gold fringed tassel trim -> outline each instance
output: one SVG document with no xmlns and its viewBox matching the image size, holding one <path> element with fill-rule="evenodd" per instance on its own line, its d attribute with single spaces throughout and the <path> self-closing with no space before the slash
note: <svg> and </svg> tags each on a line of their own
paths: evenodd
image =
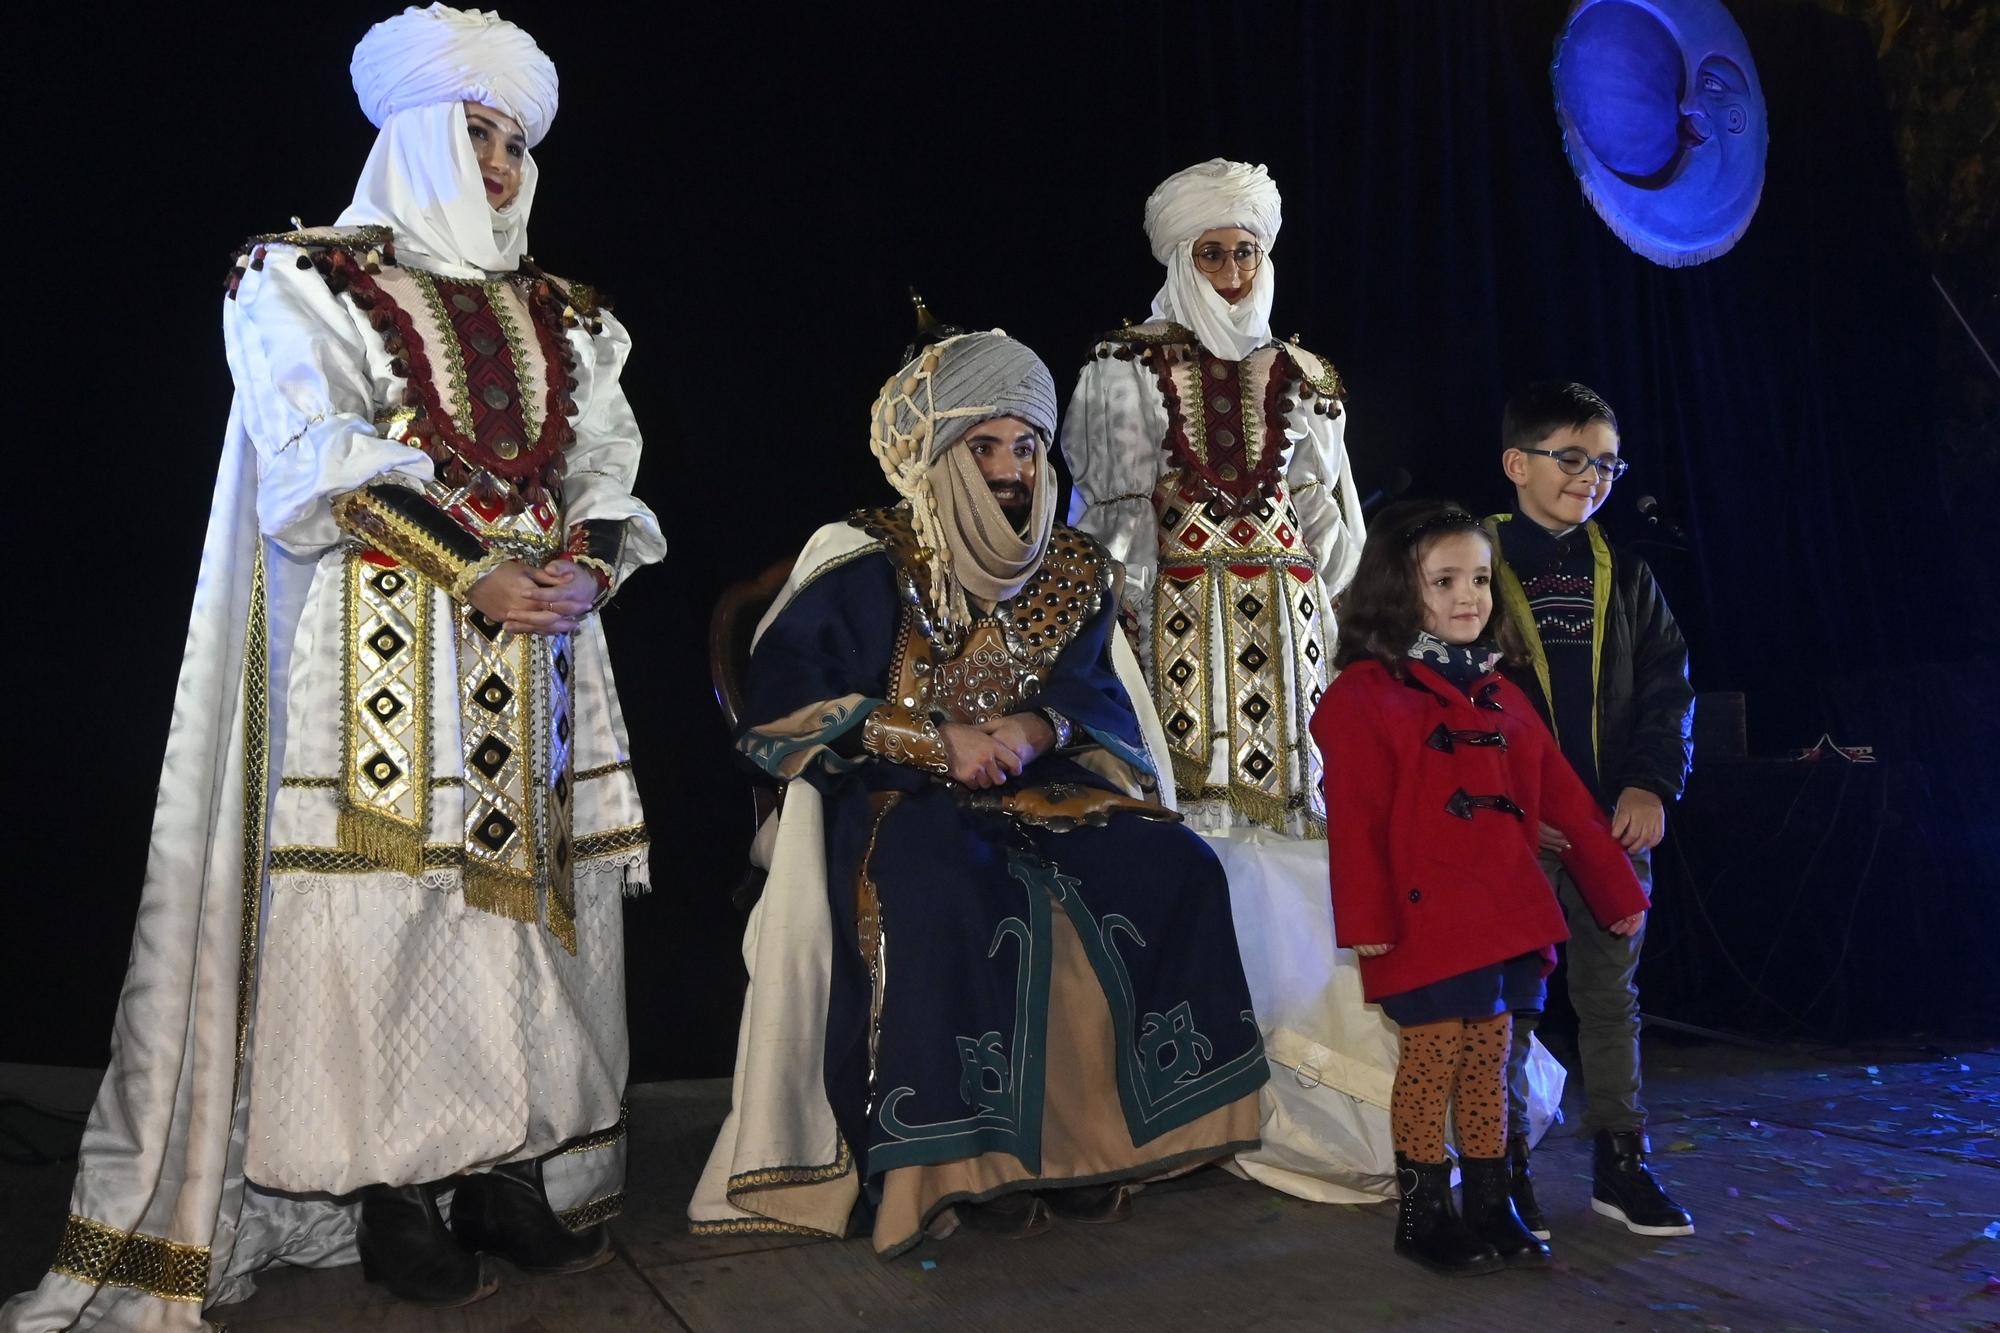
<svg viewBox="0 0 2000 1333">
<path fill-rule="evenodd" d="M 1240 784 L 1232 784 L 1229 793 L 1230 804 L 1248 820 L 1277 832 L 1286 832 L 1292 811 L 1286 799 Z"/>
<path fill-rule="evenodd" d="M 571 869 L 565 867 L 559 870 L 551 869 L 548 896 L 547 925 L 550 932 L 568 953 L 574 956 L 577 951 L 577 937 L 574 900 L 574 887 Z"/>
<path fill-rule="evenodd" d="M 1197 760 L 1176 750 L 1170 752 L 1170 756 L 1176 787 L 1182 799 L 1193 799 L 1208 786 L 1209 764 L 1206 760 Z"/>
<path fill-rule="evenodd" d="M 425 870 L 425 829 L 390 819 L 376 812 L 357 809 L 343 801 L 337 815 L 336 840 L 340 850 L 364 857 L 376 866 L 419 879 Z"/>
<path fill-rule="evenodd" d="M 473 861 L 467 864 L 463 873 L 463 891 L 466 907 L 518 921 L 533 922 L 537 917 L 535 881 L 533 875 L 516 875 Z M 568 946 L 574 952 L 573 942 Z"/>
</svg>

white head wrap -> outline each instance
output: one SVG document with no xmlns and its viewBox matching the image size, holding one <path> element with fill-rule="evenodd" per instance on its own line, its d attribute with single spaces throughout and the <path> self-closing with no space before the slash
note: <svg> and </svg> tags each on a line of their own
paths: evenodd
<svg viewBox="0 0 2000 1333">
<path fill-rule="evenodd" d="M 1166 281 L 1154 300 L 1152 316 L 1188 326 L 1211 354 L 1239 361 L 1269 340 L 1269 316 L 1275 292 L 1276 269 L 1270 255 L 1283 219 L 1281 198 L 1265 167 L 1216 158 L 1169 176 L 1147 200 L 1143 216 L 1153 255 L 1168 268 Z M 1267 253 L 1253 280 L 1249 294 L 1234 306 L 1225 301 L 1194 265 L 1191 245 L 1204 231 L 1238 227 L 1253 234 Z"/>
<path fill-rule="evenodd" d="M 523 156 L 520 191 L 504 210 L 490 206 L 466 127 L 464 101 L 487 105 L 521 123 L 531 147 L 545 134 L 557 107 L 557 77 L 553 65 L 524 31 L 494 15 L 433 4 L 427 9 L 412 8 L 371 28 L 355 50 L 350 72 L 361 107 L 380 131 L 340 225 L 383 225 L 394 229 L 398 250 L 452 276 L 514 270 L 526 248 L 526 226 L 539 176 L 532 155 Z"/>
<path fill-rule="evenodd" d="M 463 11 L 436 2 L 425 9 L 413 7 L 372 27 L 356 47 L 349 71 L 364 114 L 380 129 L 399 111 L 444 102 L 472 101 L 495 108 L 521 124 L 531 148 L 540 143 L 556 115 L 559 82 L 554 65 L 526 32 L 493 12 Z"/>
<path fill-rule="evenodd" d="M 1055 482 L 1046 452 L 1057 422 L 1057 401 L 1052 375 L 1026 346 L 996 330 L 955 336 L 924 349 L 885 383 L 872 411 L 871 448 L 895 490 L 911 502 L 917 538 L 931 552 L 932 602 L 939 615 L 962 626 L 969 620 L 966 593 L 991 603 L 1015 596 L 1039 567 L 1054 524 Z M 1007 520 L 968 451 L 952 448 L 977 424 L 1002 417 L 1015 417 L 1034 429 L 1037 437 L 1036 471 L 1029 517 L 1023 533 Z"/>
</svg>

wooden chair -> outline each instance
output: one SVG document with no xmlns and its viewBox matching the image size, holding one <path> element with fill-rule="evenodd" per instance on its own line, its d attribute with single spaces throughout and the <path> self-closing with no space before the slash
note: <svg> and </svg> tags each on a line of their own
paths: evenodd
<svg viewBox="0 0 2000 1333">
<path fill-rule="evenodd" d="M 709 626 L 708 647 L 711 678 L 716 700 L 732 735 L 739 726 L 753 631 L 788 579 L 794 561 L 786 559 L 775 562 L 755 577 L 730 585 L 716 602 Z M 781 791 L 778 782 L 760 773 L 752 778 L 753 832 L 778 808 Z M 765 873 L 752 866 L 730 897 L 737 909 L 747 911 L 761 894 Z"/>
</svg>

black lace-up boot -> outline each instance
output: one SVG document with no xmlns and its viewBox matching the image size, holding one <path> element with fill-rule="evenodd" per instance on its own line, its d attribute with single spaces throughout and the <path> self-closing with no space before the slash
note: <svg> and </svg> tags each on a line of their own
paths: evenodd
<svg viewBox="0 0 2000 1333">
<path fill-rule="evenodd" d="M 1530 1161 L 1530 1147 L 1526 1135 L 1516 1135 L 1509 1138 L 1507 1158 L 1510 1170 L 1510 1191 L 1516 1212 L 1524 1226 L 1538 1239 L 1548 1241 L 1552 1236 L 1545 1216 L 1535 1196 Z"/>
<path fill-rule="evenodd" d="M 1459 1216 L 1450 1187 L 1450 1162 L 1416 1163 L 1399 1153 L 1396 1160 L 1400 1198 L 1394 1252 L 1437 1273 L 1454 1276 L 1490 1273 L 1500 1270 L 1504 1263 L 1494 1247 L 1474 1234 Z"/>
<path fill-rule="evenodd" d="M 1518 1215 L 1511 1192 L 1510 1162 L 1505 1156 L 1488 1159 L 1462 1156 L 1460 1162 L 1463 1186 L 1463 1214 L 1466 1225 L 1478 1238 L 1492 1245 L 1508 1268 L 1547 1268 L 1552 1260 L 1547 1244 L 1535 1236 Z"/>
</svg>

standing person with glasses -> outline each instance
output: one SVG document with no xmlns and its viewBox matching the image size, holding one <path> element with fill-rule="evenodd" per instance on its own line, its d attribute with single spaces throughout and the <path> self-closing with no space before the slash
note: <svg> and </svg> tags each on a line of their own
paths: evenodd
<svg viewBox="0 0 2000 1333">
<path fill-rule="evenodd" d="M 1332 599 L 1353 573 L 1362 544 L 1362 519 L 1344 443 L 1344 387 L 1331 364 L 1270 334 L 1277 269 L 1269 253 L 1281 225 L 1281 197 L 1264 166 L 1215 159 L 1172 175 L 1147 200 L 1143 218 L 1153 254 L 1168 270 L 1147 322 L 1107 335 L 1079 377 L 1061 445 L 1076 484 L 1072 521 L 1102 542 L 1125 567 L 1121 619 L 1136 642 L 1167 736 L 1181 808 L 1193 827 L 1209 833 L 1256 826 L 1291 837 L 1324 837 L 1325 819 L 1318 760 L 1305 726 L 1328 679 Z"/>
<path fill-rule="evenodd" d="M 1487 519 L 1500 551 L 1494 574 L 1500 608 L 1529 647 L 1527 666 L 1511 673 L 1552 729 L 1567 760 L 1612 818 L 1612 827 L 1650 896 L 1652 850 L 1665 835 L 1665 804 L 1680 797 L 1690 764 L 1693 693 L 1688 680 L 1688 649 L 1650 569 L 1641 559 L 1612 549 L 1592 517 L 1625 470 L 1615 414 L 1602 397 L 1579 383 L 1540 383 L 1520 391 L 1504 409 L 1502 469 L 1517 491 L 1514 511 Z M 1592 1209 L 1645 1236 L 1692 1234 L 1691 1216 L 1668 1196 L 1649 1170 L 1641 1089 L 1637 972 L 1645 931 L 1620 936 L 1592 927 L 1578 886 L 1559 858 L 1570 846 L 1561 831 L 1541 826 L 1542 863 L 1575 932 L 1568 945 L 1568 991 L 1579 1020 L 1578 1043 L 1586 1101 L 1584 1128 L 1595 1136 Z M 1509 1062 L 1509 1155 L 1516 1208 L 1535 1235 L 1548 1240 L 1549 1228 L 1534 1193 L 1529 1156 L 1526 1060 L 1539 1013 L 1517 1013 Z"/>
<path fill-rule="evenodd" d="M 1327 820 L 1320 757 L 1307 726 L 1329 681 L 1336 637 L 1332 605 L 1359 566 L 1365 532 L 1345 442 L 1345 388 L 1331 363 L 1271 335 L 1282 200 L 1266 167 L 1216 158 L 1169 176 L 1144 204 L 1144 225 L 1153 255 L 1166 270 L 1147 322 L 1106 335 L 1082 371 L 1064 426 L 1062 449 L 1076 483 L 1071 518 L 1124 565 L 1120 619 L 1138 650 L 1163 728 L 1180 809 L 1228 871 L 1240 949 L 1275 1074 L 1264 1091 L 1264 1143 L 1237 1160 L 1257 1180 L 1306 1199 L 1357 1204 L 1394 1196 L 1395 1171 L 1389 1109 L 1397 1060 L 1396 1028 L 1364 996 L 1353 953 L 1316 950 L 1302 965 L 1299 944 L 1334 937 L 1325 877 Z M 1538 1092 L 1536 1108 L 1545 1117 L 1552 1098 Z"/>
</svg>

